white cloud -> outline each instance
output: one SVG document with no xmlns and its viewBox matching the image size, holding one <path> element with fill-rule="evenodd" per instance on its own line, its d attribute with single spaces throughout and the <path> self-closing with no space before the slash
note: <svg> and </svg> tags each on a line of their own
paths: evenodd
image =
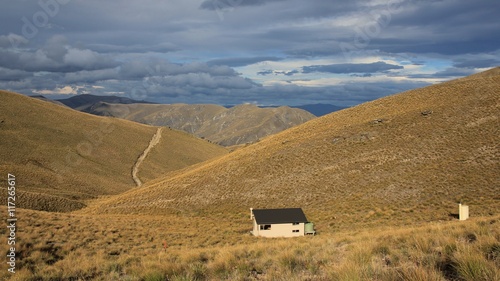
<svg viewBox="0 0 500 281">
<path fill-rule="evenodd" d="M 36 90 L 33 92 L 43 95 L 74 95 L 78 94 L 78 89 L 82 89 L 85 87 L 81 86 L 77 86 L 75 87 L 69 86 L 65 86 L 60 88 L 59 87 L 51 90 Z"/>
</svg>

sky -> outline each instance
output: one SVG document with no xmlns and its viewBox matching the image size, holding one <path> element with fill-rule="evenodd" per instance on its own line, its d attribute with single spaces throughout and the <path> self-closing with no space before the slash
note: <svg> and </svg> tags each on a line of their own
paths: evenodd
<svg viewBox="0 0 500 281">
<path fill-rule="evenodd" d="M 0 0 L 0 88 L 30 95 L 42 95 L 52 98 L 65 98 L 79 94 L 114 95 L 162 103 L 212 103 L 226 105 L 249 103 L 260 105 L 296 105 L 322 103 L 351 106 L 392 94 L 437 83 L 483 71 L 500 65 L 500 1 L 496 0 L 306 0 L 146 0 L 142 1 L 120 0 Z"/>
</svg>

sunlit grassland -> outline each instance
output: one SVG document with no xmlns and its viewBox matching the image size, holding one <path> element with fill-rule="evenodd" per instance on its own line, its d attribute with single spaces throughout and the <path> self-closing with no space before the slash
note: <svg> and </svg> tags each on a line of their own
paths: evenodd
<svg viewBox="0 0 500 281">
<path fill-rule="evenodd" d="M 15 93 L 0 90 L 0 171 L 17 175 L 19 187 L 18 194 L 20 198 L 18 207 L 40 210 L 69 212 L 82 208 L 86 200 L 103 195 L 115 195 L 135 187 L 130 173 L 133 166 L 148 144 L 158 128 L 120 119 L 96 116 L 76 111 L 68 108 Z M 167 172 L 185 167 L 227 153 L 224 148 L 179 131 L 164 129 L 164 136 L 151 155 L 143 163 L 144 167 L 139 169 L 139 176 L 146 182 Z M 6 200 L 6 190 L 0 185 L 0 199 Z"/>
<path fill-rule="evenodd" d="M 432 222 L 416 227 L 409 226 L 391 227 L 385 226 L 352 228 L 348 230 L 324 231 L 315 236 L 270 239 L 253 237 L 249 233 L 251 221 L 242 214 L 227 214 L 227 219 L 176 215 L 166 216 L 78 215 L 19 210 L 20 218 L 16 245 L 18 261 L 15 275 L 10 275 L 3 264 L 0 276 L 14 280 L 154 280 L 247 280 L 264 280 L 500 280 L 500 217 L 473 218 L 467 221 Z M 6 252 L 6 243 L 0 246 Z"/>
</svg>

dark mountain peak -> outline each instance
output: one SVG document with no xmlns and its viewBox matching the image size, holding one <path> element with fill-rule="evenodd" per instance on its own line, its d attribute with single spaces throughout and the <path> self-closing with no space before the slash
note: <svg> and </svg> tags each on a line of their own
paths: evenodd
<svg viewBox="0 0 500 281">
<path fill-rule="evenodd" d="M 97 103 L 102 102 L 117 104 L 125 104 L 142 103 L 146 103 L 151 104 L 151 102 L 134 100 L 127 97 L 111 96 L 101 96 L 89 94 L 81 94 L 83 95 L 78 95 L 65 99 L 57 100 L 65 105 L 78 110 L 86 112 Z"/>
</svg>

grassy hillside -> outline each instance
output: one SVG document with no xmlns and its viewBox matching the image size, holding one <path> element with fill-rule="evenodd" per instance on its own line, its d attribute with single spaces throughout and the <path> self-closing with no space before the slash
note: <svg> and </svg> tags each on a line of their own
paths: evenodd
<svg viewBox="0 0 500 281">
<path fill-rule="evenodd" d="M 228 213 L 245 214 L 248 208 L 303 207 L 311 220 L 318 221 L 320 230 L 329 232 L 348 227 L 409 224 L 452 219 L 459 201 L 469 205 L 472 216 L 497 214 L 500 203 L 499 158 L 498 145 L 499 125 L 500 69 L 496 68 L 485 73 L 387 97 L 313 120 L 207 163 L 186 169 L 170 177 L 154 181 L 143 188 L 131 191 L 98 204 L 87 212 L 124 214 L 133 213 L 149 214 L 172 213 L 218 216 L 223 217 Z"/>
<path fill-rule="evenodd" d="M 145 183 L 159 177 L 162 177 L 169 172 L 178 170 L 214 158 L 224 155 L 228 153 L 226 149 L 218 145 L 213 144 L 185 132 L 167 128 L 162 131 L 162 136 L 159 144 L 155 146 L 142 164 L 140 169 L 139 176 Z"/>
<path fill-rule="evenodd" d="M 88 112 L 104 116 L 112 116 L 156 126 L 167 126 L 187 132 L 207 139 L 213 142 L 226 146 L 255 142 L 262 138 L 303 123 L 314 118 L 312 114 L 302 109 L 286 107 L 272 108 L 260 108 L 254 105 L 246 104 L 236 106 L 228 109 L 222 106 L 207 104 L 119 104 L 101 102 L 94 105 Z"/>
<path fill-rule="evenodd" d="M 449 280 L 483 281 L 500 280 L 500 217 L 474 218 L 464 222 L 441 222 L 428 224 L 424 226 L 395 228 L 381 225 L 374 228 L 320 234 L 312 237 L 266 239 L 253 237 L 248 232 L 252 225 L 247 216 L 228 215 L 224 221 L 209 216 L 191 217 L 172 215 L 157 216 L 83 215 L 20 210 L 18 214 L 21 218 L 17 235 L 17 261 L 16 274 L 9 274 L 6 263 L 0 266 L 0 280 L 170 280 L 174 281 L 189 280 L 368 280 L 394 281 Z M 7 243 L 1 243 L 0 250 L 7 253 Z M 6 236 L 6 227 L 0 229 L 0 234 Z M 7 213 L 6 207 L 0 206 L 0 212 Z"/>
<path fill-rule="evenodd" d="M 15 174 L 18 179 L 19 189 L 19 207 L 51 211 L 65 211 L 77 209 L 83 206 L 83 201 L 101 195 L 119 194 L 135 186 L 131 176 L 131 168 L 138 157 L 147 146 L 157 128 L 123 120 L 95 116 L 78 112 L 68 108 L 7 91 L 0 91 L 0 152 L 0 171 Z M 164 130 L 168 131 L 150 157 L 145 160 L 143 167 L 148 170 L 144 174 L 145 179 L 149 180 L 170 171 L 184 167 L 226 153 L 224 149 L 181 132 Z M 180 160 L 172 161 L 171 158 L 178 156 Z M 0 198 L 4 198 L 6 192 L 2 192 Z"/>
</svg>

